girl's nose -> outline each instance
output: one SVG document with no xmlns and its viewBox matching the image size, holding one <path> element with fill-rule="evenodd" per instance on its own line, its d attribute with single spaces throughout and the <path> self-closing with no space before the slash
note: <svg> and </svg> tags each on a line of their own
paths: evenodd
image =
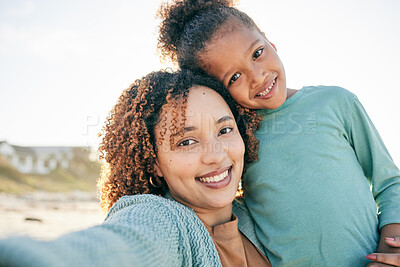
<svg viewBox="0 0 400 267">
<path fill-rule="evenodd" d="M 202 161 L 203 163 L 208 165 L 212 164 L 216 164 L 217 165 L 222 163 L 227 156 L 226 149 L 221 142 L 209 142 L 206 144 L 204 144 L 203 148 L 202 157 Z"/>
<path fill-rule="evenodd" d="M 260 86 L 261 85 L 262 85 L 266 78 L 266 73 L 260 67 L 256 66 L 252 68 L 249 74 L 250 84 L 251 88 L 255 88 Z"/>
</svg>

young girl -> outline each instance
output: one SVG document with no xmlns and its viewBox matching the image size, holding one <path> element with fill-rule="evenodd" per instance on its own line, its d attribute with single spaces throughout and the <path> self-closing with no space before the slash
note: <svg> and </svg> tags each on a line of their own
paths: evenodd
<svg viewBox="0 0 400 267">
<path fill-rule="evenodd" d="M 152 73 L 137 81 L 121 95 L 106 124 L 103 139 L 100 150 L 109 166 L 109 170 L 100 184 L 102 206 L 109 214 L 102 225 L 66 235 L 52 241 L 42 242 L 26 238 L 11 238 L 0 241 L 0 266 L 222 266 L 263 266 L 270 266 L 254 233 L 254 225 L 244 204 L 234 200 L 242 174 L 244 161 L 250 162 L 257 158 L 257 146 L 253 134 L 259 120 L 254 113 L 241 109 L 239 113 L 233 101 L 217 81 L 185 71 L 178 73 L 158 72 Z M 211 87 L 225 95 L 227 102 L 215 91 Z"/>
<path fill-rule="evenodd" d="M 386 245 L 384 236 L 400 236 L 400 172 L 393 162 L 373 124 L 355 95 L 344 89 L 337 87 L 310 86 L 297 90 L 287 89 L 284 67 L 277 54 L 275 46 L 267 39 L 265 35 L 246 14 L 231 6 L 231 1 L 179 0 L 162 6 L 158 15 L 163 19 L 160 26 L 159 49 L 164 57 L 169 57 L 183 68 L 202 69 L 223 83 L 234 99 L 244 107 L 257 110 L 264 118 L 256 136 L 260 141 L 259 161 L 249 166 L 244 179 L 244 191 L 245 201 L 256 223 L 256 233 L 262 243 L 273 266 L 364 266 L 369 262 L 364 256 L 377 250 L 383 252 L 400 252 L 399 250 Z"/>
</svg>

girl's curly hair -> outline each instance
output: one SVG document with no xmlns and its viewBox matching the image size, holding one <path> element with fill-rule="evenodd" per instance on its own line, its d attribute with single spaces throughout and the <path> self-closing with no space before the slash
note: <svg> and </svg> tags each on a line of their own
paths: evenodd
<svg viewBox="0 0 400 267">
<path fill-rule="evenodd" d="M 261 32 L 253 20 L 245 13 L 235 8 L 235 0 L 174 0 L 172 1 L 164 2 L 157 13 L 157 17 L 162 20 L 159 26 L 158 49 L 163 60 L 169 59 L 173 62 L 178 64 L 181 68 L 202 68 L 202 63 L 200 59 L 200 55 L 215 38 L 226 33 L 218 31 L 223 26 L 229 26 L 226 30 L 232 30 L 239 24 L 252 29 L 254 28 Z"/>
<path fill-rule="evenodd" d="M 137 80 L 127 89 L 120 96 L 117 103 L 111 111 L 101 133 L 103 138 L 99 148 L 100 156 L 105 162 L 98 184 L 102 209 L 107 212 L 116 201 L 124 195 L 145 194 L 163 195 L 168 189 L 165 181 L 156 175 L 154 168 L 157 148 L 154 131 L 157 124 L 161 122 L 161 137 L 166 131 L 166 116 L 163 116 L 163 108 L 168 105 L 173 107 L 172 113 L 184 115 L 182 121 L 171 120 L 175 128 L 180 129 L 184 124 L 185 104 L 178 108 L 174 103 L 180 100 L 185 103 L 190 89 L 195 86 L 205 86 L 217 91 L 225 100 L 230 108 L 237 122 L 238 128 L 246 146 L 245 159 L 247 163 L 257 160 L 258 156 L 258 140 L 253 136 L 261 119 L 255 112 L 237 105 L 221 83 L 203 73 L 186 70 L 173 73 L 165 71 L 153 72 L 142 78 Z"/>
</svg>

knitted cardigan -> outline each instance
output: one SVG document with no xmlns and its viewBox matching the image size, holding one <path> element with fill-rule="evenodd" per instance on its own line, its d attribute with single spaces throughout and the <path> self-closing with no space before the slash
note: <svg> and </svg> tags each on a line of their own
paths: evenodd
<svg viewBox="0 0 400 267">
<path fill-rule="evenodd" d="M 221 266 L 220 260 L 212 239 L 205 227 L 193 210 L 177 202 L 168 194 L 164 197 L 147 194 L 146 195 L 124 196 L 111 208 L 103 224 L 80 231 L 67 234 L 50 241 L 39 241 L 26 237 L 14 237 L 0 240 L 0 266 L 147 266 Z M 235 199 L 233 203 L 233 212 L 239 219 L 238 224 L 239 230 L 261 251 L 265 254 L 255 234 L 253 221 L 243 203 Z"/>
</svg>

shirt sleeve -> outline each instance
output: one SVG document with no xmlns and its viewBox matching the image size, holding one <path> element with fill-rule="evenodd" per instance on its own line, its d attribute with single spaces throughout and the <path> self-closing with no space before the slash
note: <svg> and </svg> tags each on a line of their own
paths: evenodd
<svg viewBox="0 0 400 267">
<path fill-rule="evenodd" d="M 352 107 L 350 127 L 350 142 L 353 147 L 359 162 L 367 178 L 371 185 L 373 195 L 377 204 L 378 209 L 379 229 L 388 224 L 395 223 L 400 223 L 400 172 L 398 168 L 394 163 L 380 136 L 365 110 L 355 95 L 353 95 L 354 99 Z"/>
<path fill-rule="evenodd" d="M 180 260 L 177 227 L 174 227 L 173 222 L 165 221 L 167 211 L 156 207 L 136 205 L 123 208 L 108 216 L 107 220 L 101 225 L 89 228 L 85 230 L 68 234 L 51 241 L 40 241 L 25 237 L 16 237 L 0 240 L 0 266 L 147 266 L 181 266 Z"/>
</svg>

